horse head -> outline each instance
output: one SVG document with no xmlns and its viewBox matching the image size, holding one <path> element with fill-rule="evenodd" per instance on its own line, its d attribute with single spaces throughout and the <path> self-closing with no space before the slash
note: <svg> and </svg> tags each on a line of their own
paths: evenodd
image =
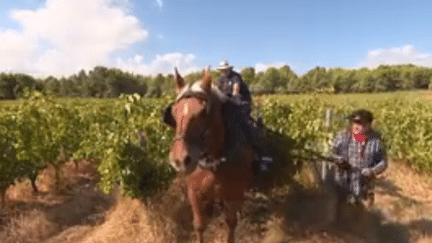
<svg viewBox="0 0 432 243">
<path fill-rule="evenodd" d="M 201 79 L 192 84 L 187 84 L 175 68 L 175 76 L 174 80 L 177 97 L 175 102 L 166 110 L 164 119 L 166 123 L 175 128 L 175 135 L 170 148 L 169 159 L 172 166 L 179 172 L 184 172 L 189 173 L 195 170 L 198 164 L 199 160 L 210 157 L 218 158 L 222 152 L 224 139 L 224 126 L 221 111 L 221 100 L 222 95 L 217 89 L 212 86 L 212 77 L 208 68 Z"/>
</svg>

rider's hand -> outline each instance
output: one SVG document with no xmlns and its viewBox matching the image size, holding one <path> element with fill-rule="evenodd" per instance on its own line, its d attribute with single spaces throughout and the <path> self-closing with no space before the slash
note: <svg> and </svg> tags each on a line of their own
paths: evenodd
<svg viewBox="0 0 432 243">
<path fill-rule="evenodd" d="M 234 83 L 233 90 L 233 96 L 234 96 L 240 93 L 240 86 L 237 82 L 235 85 Z"/>
</svg>

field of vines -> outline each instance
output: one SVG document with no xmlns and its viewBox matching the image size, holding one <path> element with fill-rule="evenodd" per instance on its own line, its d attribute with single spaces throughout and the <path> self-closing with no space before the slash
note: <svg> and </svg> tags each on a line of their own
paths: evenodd
<svg viewBox="0 0 432 243">
<path fill-rule="evenodd" d="M 64 162 L 74 160 L 89 159 L 95 162 L 101 177 L 99 184 L 104 192 L 109 193 L 117 186 L 122 187 L 127 195 L 133 197 L 143 197 L 150 196 L 169 185 L 175 174 L 167 162 L 169 145 L 173 135 L 172 129 L 161 122 L 162 108 L 172 101 L 172 97 L 157 99 L 142 98 L 138 95 L 124 96 L 117 99 L 88 100 L 84 99 L 58 99 L 30 91 L 26 98 L 12 103 L 5 102 L 0 104 L 0 192 L 4 196 L 6 189 L 20 179 L 30 179 L 34 190 L 37 191 L 37 174 L 50 165 L 57 170 L 57 180 L 61 180 L 60 168 Z M 328 151 L 329 145 L 339 130 L 347 126 L 346 116 L 355 108 L 365 107 L 373 111 L 375 117 L 374 126 L 383 136 L 389 156 L 395 160 L 410 164 L 415 168 L 426 173 L 432 172 L 432 106 L 431 101 L 393 96 L 363 102 L 361 106 L 355 102 L 336 102 L 316 95 L 292 100 L 279 96 L 256 97 L 254 113 L 263 115 L 265 127 L 296 141 L 296 147 L 315 151 L 325 156 Z M 324 118 L 328 109 L 332 109 L 334 115 L 330 125 L 326 127 Z"/>
</svg>

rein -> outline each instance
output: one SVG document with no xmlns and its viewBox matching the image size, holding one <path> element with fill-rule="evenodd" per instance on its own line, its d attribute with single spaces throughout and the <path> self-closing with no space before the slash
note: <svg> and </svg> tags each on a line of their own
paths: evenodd
<svg viewBox="0 0 432 243">
<path fill-rule="evenodd" d="M 304 148 L 300 148 L 304 151 L 308 153 L 314 158 L 316 159 L 311 162 L 327 162 L 338 165 L 338 163 L 335 159 L 331 157 L 325 156 L 316 151 L 310 149 Z M 263 125 L 261 121 L 258 120 L 251 116 L 249 116 L 249 119 L 254 123 L 262 128 L 265 132 L 265 133 L 270 134 L 283 140 L 285 136 L 281 133 L 277 131 Z M 294 158 L 307 161 L 311 161 L 311 158 L 303 157 L 298 155 Z"/>
</svg>

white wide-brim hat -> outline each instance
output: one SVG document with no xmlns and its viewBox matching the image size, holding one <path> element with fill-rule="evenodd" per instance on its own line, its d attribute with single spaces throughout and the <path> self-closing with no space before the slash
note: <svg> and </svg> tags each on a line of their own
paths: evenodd
<svg viewBox="0 0 432 243">
<path fill-rule="evenodd" d="M 229 64 L 227 61 L 223 61 L 223 63 L 222 61 L 217 69 L 220 70 L 230 69 L 234 67 L 230 65 Z"/>
</svg>

